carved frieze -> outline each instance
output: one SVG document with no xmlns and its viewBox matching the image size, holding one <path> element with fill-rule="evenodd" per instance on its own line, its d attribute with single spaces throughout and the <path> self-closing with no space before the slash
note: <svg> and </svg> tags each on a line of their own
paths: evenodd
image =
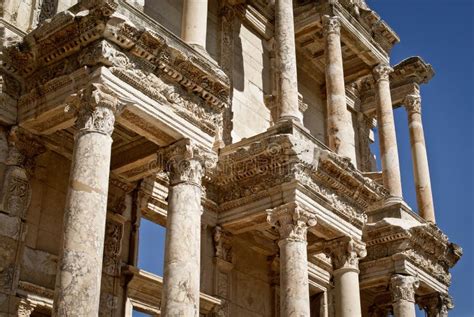
<svg viewBox="0 0 474 317">
<path fill-rule="evenodd" d="M 152 98 L 161 101 L 181 116 L 196 125 L 210 135 L 222 138 L 222 111 L 228 106 L 230 90 L 228 77 L 220 69 L 161 28 L 155 30 L 138 28 L 122 16 L 116 13 L 117 6 L 115 2 L 106 3 L 101 1 L 82 3 L 88 10 L 79 12 L 65 11 L 55 16 L 51 21 L 47 21 L 26 37 L 23 42 L 5 49 L 3 70 L 21 80 L 24 88 L 19 104 L 23 113 L 27 113 L 42 103 L 46 95 L 77 83 L 70 75 L 80 69 L 102 66 L 109 67 L 113 74 Z M 105 116 L 105 112 L 97 115 Z"/>
</svg>

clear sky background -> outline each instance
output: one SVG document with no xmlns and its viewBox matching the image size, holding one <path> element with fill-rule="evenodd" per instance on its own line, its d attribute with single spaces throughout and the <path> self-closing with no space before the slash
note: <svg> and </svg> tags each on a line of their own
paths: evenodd
<svg viewBox="0 0 474 317">
<path fill-rule="evenodd" d="M 393 48 L 390 62 L 394 65 L 408 57 L 418 55 L 433 66 L 436 74 L 429 84 L 421 86 L 423 123 L 428 151 L 437 224 L 452 241 L 462 246 L 464 255 L 452 271 L 452 285 L 450 289 L 456 307 L 450 313 L 450 317 L 474 317 L 474 237 L 473 233 L 474 221 L 474 189 L 473 185 L 474 133 L 474 84 L 473 80 L 474 68 L 473 58 L 474 24 L 473 25 L 474 0 L 367 0 L 368 5 L 377 12 L 397 33 L 402 41 Z M 416 201 L 406 113 L 404 109 L 396 109 L 395 114 L 404 196 L 405 200 L 415 209 Z"/>
<path fill-rule="evenodd" d="M 447 234 L 450 240 L 462 246 L 464 250 L 464 255 L 452 271 L 452 282 L 451 291 L 456 307 L 450 313 L 450 317 L 474 317 L 474 237 L 473 233 L 474 221 L 474 189 L 473 185 L 474 131 L 473 65 L 474 51 L 474 28 L 472 15 L 474 14 L 474 0 L 367 0 L 368 5 L 377 12 L 400 35 L 401 41 L 392 51 L 392 66 L 408 57 L 418 55 L 434 67 L 436 74 L 429 84 L 422 86 L 422 105 L 424 129 L 428 151 L 433 191 L 438 226 Z M 139 265 L 142 269 L 162 275 L 164 229 L 144 220 L 141 226 L 140 235 L 141 239 Z M 409 205 L 416 209 L 416 202 L 406 114 L 403 108 L 395 111 L 404 196 Z M 137 313 L 133 316 L 145 316 Z"/>
</svg>

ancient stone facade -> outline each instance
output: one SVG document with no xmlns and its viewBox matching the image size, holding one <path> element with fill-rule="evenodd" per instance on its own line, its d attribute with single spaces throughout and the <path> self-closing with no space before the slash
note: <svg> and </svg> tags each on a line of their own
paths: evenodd
<svg viewBox="0 0 474 317">
<path fill-rule="evenodd" d="M 449 294 L 450 270 L 462 256 L 462 249 L 449 241 L 436 225 L 422 121 L 420 89 L 434 74 L 432 67 L 419 57 L 411 57 L 396 65 L 390 65 L 390 51 L 400 38 L 363 0 L 182 0 L 178 1 L 156 0 L 1 0 L 2 60 L 0 71 L 0 316 L 132 316 L 135 310 L 154 316 L 312 316 L 335 317 L 379 316 L 414 317 L 416 304 L 430 316 L 446 316 L 454 304 Z M 407 111 L 418 206 L 412 210 L 403 200 L 393 111 Z M 145 219 L 167 228 L 163 278 L 143 270 L 137 265 L 140 223 Z M 379 134 L 382 171 L 377 171 L 370 147 L 376 126 Z"/>
</svg>

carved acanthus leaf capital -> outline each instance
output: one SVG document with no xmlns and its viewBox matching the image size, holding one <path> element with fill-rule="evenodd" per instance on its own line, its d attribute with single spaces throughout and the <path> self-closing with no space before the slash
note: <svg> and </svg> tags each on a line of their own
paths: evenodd
<svg viewBox="0 0 474 317">
<path fill-rule="evenodd" d="M 382 81 L 383 80 L 388 81 L 389 79 L 390 73 L 392 73 L 394 69 L 389 66 L 384 64 L 378 64 L 373 70 L 373 75 L 376 82 Z"/>
<path fill-rule="evenodd" d="M 326 37 L 329 34 L 340 34 L 340 28 L 341 26 L 339 17 L 335 16 L 331 16 L 325 15 L 322 17 L 323 27 L 323 32 Z"/>
<path fill-rule="evenodd" d="M 351 269 L 358 270 L 359 264 L 359 260 L 367 255 L 365 244 L 361 242 L 356 241 L 349 237 L 344 237 L 333 240 L 326 244 L 326 248 L 324 249 L 324 253 L 330 257 L 332 262 L 333 268 L 334 270 L 345 269 Z"/>
<path fill-rule="evenodd" d="M 424 309 L 428 316 L 447 317 L 448 315 L 448 311 L 455 307 L 454 306 L 452 299 L 448 294 L 435 293 L 416 298 L 420 309 Z"/>
<path fill-rule="evenodd" d="M 115 114 L 123 108 L 124 104 L 109 88 L 101 84 L 94 83 L 82 90 L 77 94 L 71 96 L 68 101 L 68 105 L 66 111 L 74 110 L 77 116 L 75 124 L 77 129 L 81 132 L 99 132 L 110 136 L 113 132 L 115 121 Z"/>
<path fill-rule="evenodd" d="M 308 210 L 302 207 L 299 203 L 292 202 L 267 211 L 267 220 L 271 225 L 276 227 L 280 236 L 280 240 L 284 240 L 306 242 L 307 238 L 307 232 L 308 228 L 316 225 L 317 221 L 315 215 Z"/>
<path fill-rule="evenodd" d="M 404 102 L 405 107 L 409 114 L 414 113 L 421 113 L 421 97 L 420 95 L 415 93 L 416 94 L 410 94 L 405 97 Z"/>
<path fill-rule="evenodd" d="M 189 183 L 201 186 L 203 176 L 205 171 L 212 169 L 217 165 L 217 155 L 212 151 L 205 149 L 194 144 L 191 140 L 186 138 L 187 139 L 182 139 L 166 147 L 162 148 L 158 151 L 158 163 L 165 171 L 169 173 L 170 185 L 176 185 L 182 183 Z"/>
<path fill-rule="evenodd" d="M 398 302 L 396 301 L 404 300 L 412 302 L 415 302 L 415 292 L 419 285 L 419 281 L 417 277 L 398 274 L 396 274 L 391 277 L 390 282 L 390 289 L 393 302 Z"/>
<path fill-rule="evenodd" d="M 21 299 L 18 304 L 17 312 L 17 316 L 20 317 L 29 317 L 32 313 L 34 310 L 36 306 L 35 304 L 26 299 Z"/>
</svg>

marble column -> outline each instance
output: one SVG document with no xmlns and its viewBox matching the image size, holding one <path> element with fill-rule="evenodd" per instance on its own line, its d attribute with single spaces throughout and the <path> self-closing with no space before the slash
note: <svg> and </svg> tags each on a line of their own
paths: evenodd
<svg viewBox="0 0 474 317">
<path fill-rule="evenodd" d="M 448 317 L 448 311 L 454 307 L 451 297 L 447 294 L 443 294 L 435 293 L 434 294 L 430 294 L 422 297 L 418 299 L 418 303 L 419 307 L 425 311 L 428 317 Z"/>
<path fill-rule="evenodd" d="M 211 152 L 207 152 L 196 146 L 188 139 L 183 139 L 167 147 L 160 149 L 159 154 L 159 160 L 165 165 L 165 169 L 169 173 L 168 210 L 165 248 L 164 271 L 161 312 L 163 317 L 187 316 L 192 317 L 199 317 L 200 279 L 200 251 L 201 239 L 202 189 L 201 185 L 204 168 L 209 167 L 217 160 Z"/>
<path fill-rule="evenodd" d="M 277 64 L 279 80 L 278 95 L 278 121 L 292 120 L 302 121 L 302 114 L 299 110 L 297 75 L 296 53 L 295 42 L 294 20 L 293 9 L 293 0 L 275 0 L 275 47 L 277 58 Z"/>
<path fill-rule="evenodd" d="M 380 150 L 382 169 L 383 184 L 389 192 L 392 197 L 401 201 L 402 194 L 401 177 L 398 151 L 392 101 L 390 88 L 389 75 L 393 70 L 390 66 L 381 64 L 375 67 L 373 71 L 373 75 L 376 82 L 376 103 Z"/>
<path fill-rule="evenodd" d="M 390 288 L 392 299 L 392 304 L 395 317 L 416 317 L 415 304 L 415 290 L 419 287 L 419 282 L 417 278 L 412 276 L 408 276 L 399 274 L 396 274 L 391 277 L 390 282 Z"/>
<path fill-rule="evenodd" d="M 316 218 L 312 213 L 295 203 L 289 203 L 268 211 L 267 219 L 269 223 L 276 227 L 279 233 L 280 238 L 278 243 L 280 250 L 280 315 L 285 317 L 294 316 L 310 316 L 309 288 L 307 254 L 307 231 L 309 227 L 316 225 Z"/>
<path fill-rule="evenodd" d="M 325 67 L 327 102 L 327 128 L 329 147 L 339 155 L 350 158 L 354 165 L 356 162 L 355 137 L 351 113 L 347 109 L 342 55 L 339 17 L 323 16 L 323 30 L 325 38 Z"/>
<path fill-rule="evenodd" d="M 333 275 L 335 283 L 336 317 L 361 317 L 361 308 L 359 284 L 359 260 L 367 255 L 365 245 L 361 242 L 357 242 L 348 237 L 342 237 L 327 243 L 324 252 L 331 257 L 333 268 Z"/>
<path fill-rule="evenodd" d="M 208 0 L 184 0 L 183 5 L 182 23 L 181 30 L 181 36 L 184 41 L 192 46 L 196 46 L 200 49 L 205 50 L 206 46 L 207 25 L 208 5 Z"/>
<path fill-rule="evenodd" d="M 431 185 L 430 175 L 426 147 L 423 128 L 421 114 L 421 98 L 419 93 L 407 95 L 404 102 L 408 115 L 408 124 L 409 128 L 413 167 L 416 191 L 418 210 L 419 213 L 422 218 L 430 222 L 435 223 L 435 216 Z"/>
<path fill-rule="evenodd" d="M 82 91 L 80 95 L 71 102 L 77 109 L 76 129 L 64 218 L 63 246 L 61 251 L 55 290 L 53 316 L 98 316 L 106 216 L 112 139 L 111 135 L 114 129 L 115 115 L 119 104 L 117 99 L 104 85 L 94 84 Z"/>
</svg>

